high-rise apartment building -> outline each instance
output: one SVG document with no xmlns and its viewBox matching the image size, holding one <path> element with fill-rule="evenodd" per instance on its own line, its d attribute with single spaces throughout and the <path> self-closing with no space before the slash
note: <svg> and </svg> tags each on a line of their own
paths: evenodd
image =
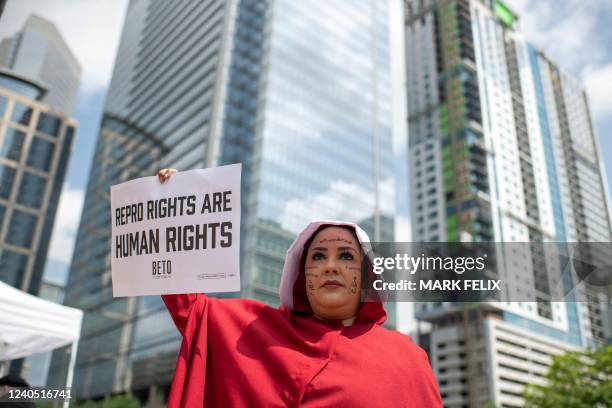
<svg viewBox="0 0 612 408">
<path fill-rule="evenodd" d="M 32 13 L 27 19 L 21 30 L 11 37 L 2 39 L 0 43 L 0 66 L 8 68 L 22 76 L 37 81 L 47 88 L 47 92 L 41 100 L 56 109 L 67 114 L 72 113 L 78 90 L 81 72 L 81 67 L 74 55 L 53 23 Z"/>
<path fill-rule="evenodd" d="M 29 293 L 38 295 L 56 212 L 71 149 L 74 142 L 76 122 L 63 113 L 40 101 L 47 90 L 42 85 L 10 71 L 0 69 L 0 280 Z"/>
<path fill-rule="evenodd" d="M 390 14 L 388 1 L 331 2 L 320 0 L 299 1 L 215 0 L 176 3 L 147 0 L 132 0 L 129 4 L 93 162 L 64 303 L 84 309 L 85 315 L 75 375 L 76 394 L 84 398 L 131 390 L 148 401 L 162 401 L 172 378 L 180 337 L 158 297 L 112 298 L 109 245 L 111 224 L 109 186 L 132 178 L 154 175 L 159 168 L 170 166 L 183 170 L 242 162 L 241 296 L 257 298 L 275 305 L 285 252 L 298 231 L 314 219 L 344 219 L 358 222 L 377 240 L 393 240 L 394 191 L 389 31 Z M 59 354 L 53 364 L 62 363 Z"/>
<path fill-rule="evenodd" d="M 609 206 L 598 145 L 594 134 L 586 95 L 578 82 L 558 67 L 527 41 L 518 29 L 518 16 L 500 0 L 406 0 L 406 31 L 409 139 L 412 232 L 414 241 L 532 242 L 531 256 L 519 257 L 497 253 L 499 273 L 510 284 L 533 295 L 534 302 L 512 302 L 512 298 L 471 309 L 450 305 L 419 305 L 417 317 L 432 324 L 428 339 L 431 362 L 439 380 L 444 404 L 449 407 L 482 406 L 488 402 L 505 407 L 523 406 L 522 391 L 526 383 L 541 383 L 551 355 L 607 340 L 610 301 L 586 289 L 570 293 L 566 302 L 555 302 L 550 288 L 561 283 L 568 290 L 578 283 L 567 272 L 560 283 L 545 274 L 545 260 L 539 254 L 546 242 L 609 242 L 611 237 Z M 575 300 L 588 300 L 582 305 Z"/>
</svg>

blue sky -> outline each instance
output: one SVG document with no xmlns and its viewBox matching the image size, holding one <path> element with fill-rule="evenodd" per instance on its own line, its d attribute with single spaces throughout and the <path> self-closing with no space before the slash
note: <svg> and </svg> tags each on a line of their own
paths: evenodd
<svg viewBox="0 0 612 408">
<path fill-rule="evenodd" d="M 0 38 L 11 35 L 20 28 L 28 15 L 34 12 L 54 22 L 83 66 L 82 84 L 73 116 L 81 123 L 60 204 L 52 239 L 46 276 L 59 281 L 63 280 L 71 257 L 92 157 L 106 92 L 110 79 L 117 46 L 128 0 L 85 1 L 81 0 L 9 0 L 0 23 Z M 612 24 L 612 1 L 602 0 L 507 0 L 507 4 L 519 14 L 522 29 L 528 39 L 566 70 L 584 83 L 590 98 L 592 112 L 610 186 L 612 183 Z"/>
</svg>

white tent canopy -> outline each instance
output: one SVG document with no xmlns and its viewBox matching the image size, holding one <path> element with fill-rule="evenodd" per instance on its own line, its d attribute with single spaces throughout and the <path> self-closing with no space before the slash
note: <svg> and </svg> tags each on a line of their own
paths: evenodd
<svg viewBox="0 0 612 408">
<path fill-rule="evenodd" d="M 0 361 L 11 360 L 50 350 L 71 344 L 79 339 L 83 314 L 81 310 L 60 305 L 25 293 L 0 281 Z"/>
<path fill-rule="evenodd" d="M 83 314 L 81 310 L 61 305 L 30 295 L 0 281 L 0 362 L 12 360 L 47 351 L 72 344 L 71 359 L 66 384 L 69 388 L 72 384 L 72 375 L 76 354 L 76 349 L 80 335 Z"/>
</svg>

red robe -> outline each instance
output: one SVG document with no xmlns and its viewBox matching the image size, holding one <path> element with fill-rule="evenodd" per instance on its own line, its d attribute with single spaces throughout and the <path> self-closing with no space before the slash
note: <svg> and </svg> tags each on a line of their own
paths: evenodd
<svg viewBox="0 0 612 408">
<path fill-rule="evenodd" d="M 322 407 L 326 406 L 343 407 L 442 407 L 436 382 L 424 351 L 412 342 L 408 336 L 384 328 L 377 323 L 358 319 L 352 326 L 343 327 L 340 322 L 323 322 L 310 315 L 298 316 L 282 307 L 275 309 L 255 300 L 233 299 L 221 299 L 192 294 L 188 295 L 168 295 L 162 296 L 183 338 L 168 403 L 168 407 Z"/>
<path fill-rule="evenodd" d="M 166 295 L 162 297 L 183 338 L 168 402 L 168 407 L 386 407 L 442 407 L 437 384 L 426 355 L 408 336 L 381 326 L 387 317 L 381 302 L 364 302 L 353 325 L 345 327 L 339 321 L 322 321 L 304 309 L 305 295 L 304 285 L 295 284 L 293 310 L 284 305 L 276 309 L 254 300 L 244 299 L 219 299 L 200 294 Z M 301 283 L 303 279 L 298 276 L 291 279 Z"/>
</svg>

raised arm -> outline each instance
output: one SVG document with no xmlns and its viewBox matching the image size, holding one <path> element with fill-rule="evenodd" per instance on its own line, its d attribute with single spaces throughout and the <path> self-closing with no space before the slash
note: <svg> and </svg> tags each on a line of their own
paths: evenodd
<svg viewBox="0 0 612 408">
<path fill-rule="evenodd" d="M 200 296 L 199 301 L 206 301 L 205 295 L 199 294 L 174 294 L 172 295 L 162 295 L 162 298 L 168 309 L 176 326 L 183 336 L 185 335 L 185 330 L 189 317 L 194 305 Z M 158 171 L 157 175 L 161 184 L 169 180 L 171 176 L 177 172 L 177 170 L 173 168 L 165 168 Z"/>
<path fill-rule="evenodd" d="M 206 302 L 208 298 L 203 294 L 174 294 L 170 295 L 162 295 L 162 298 L 177 328 L 182 335 L 185 336 L 185 332 L 190 314 L 192 313 L 194 306 L 197 302 Z"/>
</svg>

